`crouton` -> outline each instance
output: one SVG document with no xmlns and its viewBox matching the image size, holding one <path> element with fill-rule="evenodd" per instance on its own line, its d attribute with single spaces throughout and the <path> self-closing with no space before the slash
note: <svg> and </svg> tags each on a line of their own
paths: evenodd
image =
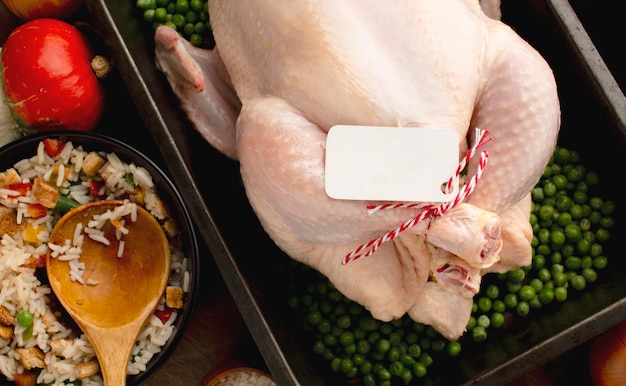
<svg viewBox="0 0 626 386">
<path fill-rule="evenodd" d="M 84 173 L 90 176 L 96 175 L 98 171 L 104 164 L 106 160 L 96 152 L 92 151 L 85 156 L 82 163 L 82 169 Z"/>
<path fill-rule="evenodd" d="M 51 332 L 51 328 L 54 326 L 57 321 L 57 317 L 51 312 L 49 311 L 42 315 L 41 314 L 41 319 L 45 326 L 47 332 Z"/>
<path fill-rule="evenodd" d="M 37 202 L 41 204 L 47 208 L 52 209 L 55 207 L 57 202 L 60 195 L 59 191 L 54 187 L 46 183 L 39 178 L 36 177 L 33 182 L 32 189 L 32 196 Z"/>
<path fill-rule="evenodd" d="M 171 308 L 179 309 L 183 307 L 183 291 L 181 287 L 168 286 L 166 289 L 166 305 Z"/>
<path fill-rule="evenodd" d="M 0 189 L 6 189 L 12 184 L 20 183 L 21 179 L 19 175 L 15 169 L 13 168 L 9 168 L 11 169 L 8 169 L 4 172 L 0 173 Z"/>
<path fill-rule="evenodd" d="M 163 229 L 168 237 L 169 239 L 173 238 L 178 234 L 179 230 L 178 231 L 178 226 L 175 220 L 171 218 L 169 218 L 165 221 L 164 221 L 162 225 Z"/>
<path fill-rule="evenodd" d="M 41 349 L 36 346 L 28 348 L 17 348 L 16 351 L 20 357 L 20 361 L 25 369 L 29 370 L 35 368 L 44 368 L 45 364 L 44 359 L 45 359 L 45 355 Z"/>
<path fill-rule="evenodd" d="M 94 375 L 99 372 L 99 365 L 96 359 L 86 362 L 74 366 L 73 371 L 73 376 L 77 379 L 81 379 L 89 377 Z"/>
<path fill-rule="evenodd" d="M 163 220 L 170 217 L 168 209 L 166 204 L 155 194 L 150 192 L 145 195 L 145 206 L 148 211 L 156 218 L 160 220 Z"/>
<path fill-rule="evenodd" d="M 1 325 L 0 326 L 0 339 L 2 339 L 6 341 L 10 340 L 13 336 L 13 328 L 9 326 Z"/>
<path fill-rule="evenodd" d="M 4 306 L 0 306 L 0 323 L 4 325 L 8 326 L 13 324 L 15 320 L 13 316 L 8 309 Z"/>
<path fill-rule="evenodd" d="M 63 353 L 67 347 L 71 345 L 73 343 L 69 340 L 65 339 L 54 339 L 50 341 L 50 345 L 51 351 L 54 355 L 58 356 L 62 356 L 64 357 Z"/>
<path fill-rule="evenodd" d="M 11 236 L 15 236 L 26 227 L 26 222 L 22 222 L 21 224 L 18 224 L 17 217 L 17 213 L 13 212 L 5 215 L 0 219 L 0 234 L 7 234 Z"/>
</svg>

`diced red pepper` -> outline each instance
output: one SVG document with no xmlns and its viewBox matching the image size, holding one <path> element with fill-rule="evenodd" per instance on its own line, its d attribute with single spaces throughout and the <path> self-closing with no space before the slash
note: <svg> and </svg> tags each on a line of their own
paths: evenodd
<svg viewBox="0 0 626 386">
<path fill-rule="evenodd" d="M 41 204 L 38 203 L 28 204 L 28 211 L 31 217 L 34 218 L 41 218 L 45 216 L 47 212 L 47 211 L 46 207 Z"/>
<path fill-rule="evenodd" d="M 32 256 L 27 259 L 25 263 L 22 264 L 23 267 L 30 268 L 35 268 L 42 267 L 46 265 L 46 255 L 39 255 L 37 256 Z"/>
<path fill-rule="evenodd" d="M 103 185 L 100 181 L 91 179 L 89 186 L 89 191 L 91 196 L 95 198 L 99 198 L 100 196 L 100 192 Z"/>
<path fill-rule="evenodd" d="M 18 195 L 14 197 L 20 196 L 24 196 L 32 187 L 31 183 L 27 182 L 23 182 L 25 183 L 19 183 L 11 184 L 7 187 L 11 190 L 17 191 Z"/>
<path fill-rule="evenodd" d="M 169 319 L 173 311 L 173 309 L 166 307 L 163 310 L 159 309 L 155 311 L 155 316 L 156 316 L 160 319 L 162 323 L 166 323 Z"/>
<path fill-rule="evenodd" d="M 60 152 L 64 149 L 66 142 L 66 138 L 62 136 L 57 139 L 53 138 L 45 138 L 43 141 L 44 149 L 49 156 L 54 157 L 60 154 Z"/>
<path fill-rule="evenodd" d="M 14 381 L 17 386 L 36 386 L 36 378 L 34 373 L 27 371 L 22 372 L 24 373 L 15 373 L 14 376 Z"/>
</svg>

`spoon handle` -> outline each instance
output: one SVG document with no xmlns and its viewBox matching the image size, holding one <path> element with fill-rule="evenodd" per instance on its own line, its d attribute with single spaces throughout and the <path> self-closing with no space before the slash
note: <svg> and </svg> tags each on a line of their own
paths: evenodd
<svg viewBox="0 0 626 386">
<path fill-rule="evenodd" d="M 105 386 L 125 386 L 128 366 L 130 358 L 130 353 L 135 342 L 139 327 L 136 322 L 122 327 L 110 329 L 102 329 L 96 328 L 91 330 L 88 335 L 95 350 L 99 363 Z"/>
</svg>

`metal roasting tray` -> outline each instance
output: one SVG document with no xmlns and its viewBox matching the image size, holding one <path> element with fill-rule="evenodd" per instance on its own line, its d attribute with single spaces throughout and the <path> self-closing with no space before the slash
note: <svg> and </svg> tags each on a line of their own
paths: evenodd
<svg viewBox="0 0 626 386">
<path fill-rule="evenodd" d="M 148 130 L 188 205 L 200 236 L 206 244 L 238 307 L 267 365 L 279 385 L 322 385 L 339 382 L 303 342 L 304 331 L 297 321 L 289 316 L 284 291 L 289 258 L 277 249 L 262 229 L 249 206 L 239 181 L 238 164 L 215 151 L 191 128 L 162 74 L 154 67 L 154 45 L 150 29 L 142 23 L 135 10 L 134 1 L 89 0 L 86 6 Z M 533 313 L 531 318 L 518 322 L 499 339 L 467 350 L 470 354 L 435 376 L 447 384 L 505 384 L 542 365 L 563 355 L 626 318 L 626 267 L 619 263 L 619 240 L 625 229 L 623 220 L 626 201 L 612 190 L 612 164 L 626 165 L 626 98 L 575 10 L 602 7 L 601 1 L 592 2 L 559 0 L 502 0 L 503 20 L 540 51 L 555 71 L 562 105 L 562 129 L 558 143 L 578 151 L 586 167 L 599 173 L 605 189 L 600 195 L 617 202 L 616 224 L 605 250 L 612 268 L 601 274 L 600 282 L 580 296 L 572 298 L 556 311 Z"/>
</svg>

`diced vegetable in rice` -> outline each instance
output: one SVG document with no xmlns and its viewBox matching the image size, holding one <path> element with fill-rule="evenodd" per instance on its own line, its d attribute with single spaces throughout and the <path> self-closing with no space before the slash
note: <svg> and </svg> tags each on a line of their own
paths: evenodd
<svg viewBox="0 0 626 386">
<path fill-rule="evenodd" d="M 184 299 L 190 285 L 187 260 L 178 244 L 177 231 L 167 207 L 158 196 L 150 173 L 142 167 L 124 162 L 115 153 L 89 152 L 68 142 L 58 156 L 52 157 L 47 154 L 41 141 L 35 155 L 16 163 L 13 168 L 0 172 L 0 372 L 11 382 L 15 374 L 30 370 L 37 375 L 37 384 L 63 385 L 80 378 L 82 386 L 103 385 L 93 349 L 86 337 L 67 316 L 57 302 L 51 289 L 45 279 L 45 269 L 41 265 L 42 258 L 49 254 L 51 258 L 69 261 L 71 278 L 86 285 L 99 285 L 96 281 L 83 279 L 84 265 L 80 260 L 84 236 L 108 244 L 100 229 L 106 221 L 116 221 L 116 236 L 120 241 L 117 253 L 121 257 L 124 247 L 123 238 L 129 231 L 124 225 L 136 219 L 136 206 L 141 205 L 151 212 L 163 226 L 170 238 L 171 256 L 171 273 L 167 288 L 179 288 L 173 292 Z M 84 227 L 79 223 L 71 239 L 59 246 L 48 242 L 53 226 L 61 215 L 57 210 L 47 208 L 35 199 L 29 187 L 38 178 L 49 188 L 77 205 L 100 199 L 123 199 L 124 204 L 111 211 L 95 217 Z M 172 335 L 178 314 L 175 308 L 166 321 L 161 320 L 163 313 L 153 315 L 141 332 L 133 349 L 128 368 L 128 375 L 140 374 Z M 15 317 L 21 310 L 28 310 L 33 316 L 32 324 L 22 327 Z M 180 302 L 167 302 L 165 293 L 156 313 L 173 304 L 182 307 Z"/>
</svg>

